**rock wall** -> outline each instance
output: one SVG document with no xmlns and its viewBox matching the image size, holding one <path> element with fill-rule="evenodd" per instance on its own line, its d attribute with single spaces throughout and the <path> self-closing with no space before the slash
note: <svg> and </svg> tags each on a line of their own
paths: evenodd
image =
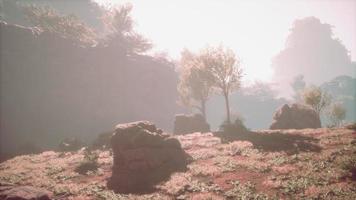
<svg viewBox="0 0 356 200">
<path fill-rule="evenodd" d="M 61 139 L 70 136 L 75 136 L 88 141 L 98 134 L 107 131 L 118 122 L 125 122 L 137 120 L 150 120 L 166 130 L 171 130 L 174 115 L 179 109 L 176 104 L 177 98 L 176 86 L 178 79 L 177 75 L 172 64 L 149 56 L 141 55 L 124 56 L 121 49 L 102 46 L 84 48 L 73 44 L 65 39 L 46 32 L 41 33 L 34 29 L 8 24 L 0 22 L 0 45 L 1 75 L 0 92 L 1 148 L 5 152 L 11 149 L 16 149 L 17 145 L 27 141 L 33 142 L 41 146 L 56 146 Z"/>
</svg>

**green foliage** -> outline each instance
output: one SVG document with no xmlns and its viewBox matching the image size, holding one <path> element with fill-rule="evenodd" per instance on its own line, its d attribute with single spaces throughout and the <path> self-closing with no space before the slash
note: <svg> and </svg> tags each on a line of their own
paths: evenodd
<svg viewBox="0 0 356 200">
<path fill-rule="evenodd" d="M 226 119 L 220 126 L 220 131 L 221 129 L 224 133 L 231 134 L 240 134 L 247 133 L 248 131 L 248 130 L 244 124 L 243 119 L 240 117 L 236 117 L 235 121 L 233 123 L 229 123 Z"/>
<path fill-rule="evenodd" d="M 39 28 L 44 31 L 56 34 L 62 37 L 70 40 L 76 43 L 83 45 L 93 45 L 97 42 L 95 41 L 96 35 L 93 30 L 86 25 L 82 22 L 74 15 L 66 15 L 68 16 L 61 15 L 51 8 L 47 6 L 43 7 L 33 5 L 31 6 L 25 7 L 25 13 L 29 21 L 35 26 Z"/>
<path fill-rule="evenodd" d="M 305 89 L 302 93 L 302 98 L 305 104 L 310 106 L 311 108 L 315 110 L 318 115 L 320 115 L 322 111 L 324 111 L 325 108 L 330 105 L 331 101 L 331 97 L 328 93 L 324 92 L 321 88 L 312 86 L 310 87 Z"/>
<path fill-rule="evenodd" d="M 350 157 L 343 157 L 340 162 L 340 167 L 341 169 L 347 171 L 345 172 L 352 173 L 350 174 L 354 177 L 352 178 L 356 178 L 356 156 L 352 156 Z"/>
<path fill-rule="evenodd" d="M 230 184 L 233 184 L 234 187 L 230 190 L 224 193 L 224 194 L 227 199 L 244 200 L 248 200 L 246 199 L 253 200 L 265 200 L 269 199 L 267 195 L 263 194 L 260 194 L 256 192 L 255 185 L 250 182 L 244 183 L 246 184 L 241 184 L 241 183 L 237 181 L 234 181 Z"/>
<path fill-rule="evenodd" d="M 305 190 L 308 187 L 312 184 L 308 178 L 304 177 L 294 177 L 290 179 L 284 182 L 283 181 L 283 186 L 284 192 L 285 194 L 289 194 L 290 195 L 298 193 Z"/>
<path fill-rule="evenodd" d="M 181 98 L 180 97 L 182 104 L 191 106 L 193 100 L 196 101 L 201 102 L 201 107 L 197 106 L 205 116 L 205 103 L 211 93 L 212 89 L 225 97 L 226 108 L 227 122 L 231 124 L 230 114 L 229 96 L 231 92 L 240 88 L 242 75 L 242 71 L 239 60 L 231 49 L 220 47 L 210 47 L 203 49 L 197 56 L 187 51 L 183 51 L 181 63 L 182 65 L 182 71 L 181 80 L 178 88 Z"/>
<path fill-rule="evenodd" d="M 123 50 L 126 55 L 131 54 L 143 53 L 152 48 L 152 44 L 145 38 L 140 34 L 134 31 L 133 26 L 134 22 L 131 16 L 132 6 L 131 4 L 127 4 L 119 6 L 113 8 L 109 13 L 108 11 L 104 17 L 103 15 L 103 22 L 110 33 L 107 35 L 105 43 L 109 46 Z"/>
<path fill-rule="evenodd" d="M 80 174 L 86 174 L 91 171 L 95 171 L 99 168 L 99 164 L 98 161 L 99 155 L 93 151 L 86 149 L 84 152 L 84 160 L 76 167 L 75 171 L 79 173 Z"/>
<path fill-rule="evenodd" d="M 206 110 L 205 105 L 211 93 L 212 85 L 211 76 L 207 73 L 206 66 L 204 66 L 201 60 L 200 55 L 196 55 L 192 53 L 185 49 L 182 53 L 180 65 L 181 65 L 181 71 L 180 78 L 178 86 L 178 90 L 180 99 L 180 102 L 182 105 L 198 109 L 203 115 L 205 119 L 206 116 Z"/>
<path fill-rule="evenodd" d="M 227 122 L 231 124 L 230 114 L 230 110 L 229 97 L 230 93 L 240 88 L 241 84 L 242 74 L 241 64 L 239 59 L 235 56 L 234 52 L 230 49 L 220 46 L 218 47 L 211 47 L 204 49 L 201 56 L 202 64 L 207 67 L 205 68 L 207 72 L 211 77 L 212 81 L 212 87 L 217 91 L 224 96 L 225 100 L 226 108 Z"/>
<path fill-rule="evenodd" d="M 328 116 L 331 123 L 330 126 L 332 127 L 336 127 L 340 126 L 343 120 L 345 119 L 346 115 L 346 109 L 339 103 L 336 103 L 332 104 L 328 112 Z"/>
</svg>

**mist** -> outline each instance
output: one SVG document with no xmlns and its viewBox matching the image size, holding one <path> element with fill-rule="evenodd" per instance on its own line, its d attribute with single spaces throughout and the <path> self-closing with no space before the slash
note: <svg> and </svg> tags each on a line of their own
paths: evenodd
<svg viewBox="0 0 356 200">
<path fill-rule="evenodd" d="M 227 173 L 238 173 L 253 170 L 245 177 L 256 177 L 256 181 L 266 183 L 265 178 L 275 173 L 281 176 L 315 164 L 292 166 L 310 155 L 310 162 L 329 157 L 328 153 L 338 148 L 336 155 L 352 155 L 347 148 L 354 143 L 354 126 L 356 115 L 356 1 L 282 1 L 278 0 L 260 1 L 171 1 L 156 0 L 147 2 L 138 1 L 102 0 L 52 1 L 48 0 L 0 0 L 0 170 L 0 181 L 11 182 L 10 186 L 26 186 L 28 179 L 16 179 L 10 174 L 17 173 L 14 165 L 23 166 L 35 163 L 50 163 L 45 176 L 53 179 L 53 186 L 33 185 L 50 191 L 55 198 L 62 197 L 57 186 L 71 179 L 82 188 L 75 192 L 65 192 L 64 197 L 82 198 L 84 191 L 80 178 L 89 184 L 91 176 L 101 184 L 98 188 L 106 194 L 90 193 L 88 199 L 102 198 L 107 200 L 110 195 L 127 194 L 142 195 L 151 194 L 177 198 L 181 195 L 176 191 L 169 191 L 171 181 L 183 174 L 189 184 L 202 181 L 199 176 L 209 177 L 225 194 L 210 190 L 211 199 L 225 198 L 241 188 L 245 180 L 232 184 Z M 336 168 L 339 177 L 330 177 L 341 182 L 354 181 L 355 171 Z M 301 197 L 306 188 L 287 193 L 286 183 L 283 192 L 273 191 L 282 198 Z M 82 172 L 72 165 L 89 163 L 94 165 L 95 172 Z M 130 171 L 143 166 L 155 171 L 142 174 Z M 341 166 L 343 160 L 326 161 L 329 167 Z M 205 190 L 183 191 L 189 200 L 197 193 Z M 135 163 L 136 156 L 144 161 L 130 167 L 125 161 Z M 53 168 L 56 160 L 62 160 L 61 170 Z M 63 175 L 64 179 L 52 176 L 52 172 Z M 274 161 L 275 156 L 287 161 Z M 145 174 L 153 175 L 141 181 Z M 333 143 L 335 134 L 340 141 Z M 195 169 L 207 165 L 207 169 Z M 244 164 L 243 159 L 252 159 Z M 214 179 L 221 176 L 223 181 Z"/>
</svg>

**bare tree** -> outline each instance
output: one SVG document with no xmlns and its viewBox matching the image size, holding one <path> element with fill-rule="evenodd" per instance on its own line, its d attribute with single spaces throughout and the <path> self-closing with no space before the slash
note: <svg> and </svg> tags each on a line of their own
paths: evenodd
<svg viewBox="0 0 356 200">
<path fill-rule="evenodd" d="M 232 91 L 239 89 L 241 85 L 242 71 L 239 59 L 235 56 L 234 52 L 230 49 L 221 47 L 209 47 L 204 50 L 201 54 L 200 58 L 204 67 L 204 70 L 211 76 L 212 80 L 212 85 L 218 92 L 222 94 L 225 100 L 226 110 L 227 123 L 230 124 L 231 122 L 230 115 L 230 111 L 229 96 Z"/>
</svg>

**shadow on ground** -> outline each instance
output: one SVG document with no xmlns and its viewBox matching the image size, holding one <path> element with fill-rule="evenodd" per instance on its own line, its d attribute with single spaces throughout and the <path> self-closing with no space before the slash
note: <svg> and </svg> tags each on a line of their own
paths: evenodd
<svg viewBox="0 0 356 200">
<path fill-rule="evenodd" d="M 321 147 L 316 144 L 319 140 L 315 138 L 307 136 L 296 134 L 289 134 L 278 132 L 271 132 L 265 133 L 248 131 L 243 133 L 236 133 L 228 132 L 230 133 L 222 132 L 218 132 L 214 133 L 215 136 L 221 138 L 222 143 L 227 143 L 233 141 L 241 140 L 242 141 L 248 141 L 252 143 L 254 147 L 260 150 L 270 152 L 283 151 L 289 154 L 294 154 L 300 152 L 321 152 Z"/>
</svg>

